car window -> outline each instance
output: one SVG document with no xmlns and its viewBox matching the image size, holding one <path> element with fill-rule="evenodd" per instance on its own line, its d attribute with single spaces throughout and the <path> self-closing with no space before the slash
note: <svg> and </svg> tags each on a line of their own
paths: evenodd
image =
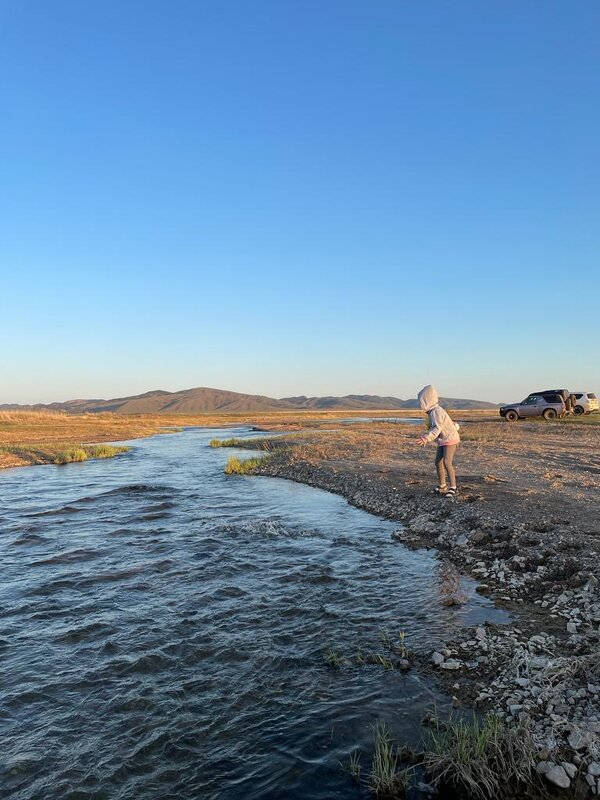
<svg viewBox="0 0 600 800">
<path fill-rule="evenodd" d="M 587 395 L 589 399 L 597 399 L 595 393 L 588 393 L 588 395 Z"/>
</svg>

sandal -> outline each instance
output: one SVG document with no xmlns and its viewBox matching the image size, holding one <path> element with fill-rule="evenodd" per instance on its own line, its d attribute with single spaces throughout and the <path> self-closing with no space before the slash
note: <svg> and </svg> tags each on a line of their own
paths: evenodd
<svg viewBox="0 0 600 800">
<path fill-rule="evenodd" d="M 445 494 L 445 496 L 449 496 L 454 497 L 458 495 L 458 491 L 457 487 L 450 487 Z"/>
<path fill-rule="evenodd" d="M 439 486 L 434 489 L 434 493 L 441 495 L 446 495 L 448 491 L 447 485 L 443 485 L 445 486 Z"/>
</svg>

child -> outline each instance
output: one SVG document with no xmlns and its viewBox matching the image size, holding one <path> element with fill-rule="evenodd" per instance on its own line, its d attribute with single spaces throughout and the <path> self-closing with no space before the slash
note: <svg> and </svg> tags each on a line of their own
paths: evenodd
<svg viewBox="0 0 600 800">
<path fill-rule="evenodd" d="M 458 492 L 453 460 L 460 438 L 458 432 L 459 427 L 439 404 L 438 393 L 433 386 L 427 385 L 418 394 L 418 398 L 421 408 L 427 412 L 429 420 L 429 431 L 418 439 L 418 444 L 424 446 L 430 442 L 436 441 L 437 447 L 435 462 L 437 470 L 439 485 L 436 491 L 440 494 L 448 496 L 455 496 Z M 451 485 L 447 485 L 446 475 Z"/>
</svg>

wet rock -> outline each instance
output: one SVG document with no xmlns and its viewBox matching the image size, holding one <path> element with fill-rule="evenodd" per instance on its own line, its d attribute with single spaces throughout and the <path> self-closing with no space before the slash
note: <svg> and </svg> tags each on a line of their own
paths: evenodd
<svg viewBox="0 0 600 800">
<path fill-rule="evenodd" d="M 600 777 L 600 762 L 593 761 L 588 766 L 588 775 L 592 776 L 592 777 L 596 778 Z"/>
<path fill-rule="evenodd" d="M 409 661 L 406 659 L 401 658 L 397 663 L 397 666 L 399 670 L 404 671 L 408 671 L 411 669 L 411 665 Z"/>
<path fill-rule="evenodd" d="M 432 663 L 436 666 L 440 666 L 445 660 L 444 656 L 440 653 L 438 652 L 434 652 L 431 657 L 431 659 Z"/>
<path fill-rule="evenodd" d="M 563 766 L 554 764 L 544 773 L 544 777 L 551 783 L 561 788 L 569 788 L 570 784 L 570 779 Z"/>
</svg>

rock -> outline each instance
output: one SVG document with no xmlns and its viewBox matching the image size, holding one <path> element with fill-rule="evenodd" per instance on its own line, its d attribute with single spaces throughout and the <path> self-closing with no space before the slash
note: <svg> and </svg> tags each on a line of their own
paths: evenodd
<svg viewBox="0 0 600 800">
<path fill-rule="evenodd" d="M 567 762 L 562 761 L 561 765 L 571 780 L 574 778 L 577 772 L 577 768 L 574 764 Z"/>
<path fill-rule="evenodd" d="M 573 634 L 577 633 L 577 626 L 574 622 L 570 622 L 568 623 L 567 624 L 567 632 Z"/>
<path fill-rule="evenodd" d="M 460 661 L 454 659 L 450 659 L 440 664 L 440 668 L 446 670 L 457 670 L 461 668 L 462 664 Z"/>
<path fill-rule="evenodd" d="M 397 665 L 398 669 L 402 671 L 408 671 L 411 669 L 411 665 L 409 661 L 406 659 L 402 658 L 398 661 Z"/>
<path fill-rule="evenodd" d="M 436 666 L 440 666 L 444 661 L 445 659 L 443 655 L 441 653 L 437 652 L 433 652 L 431 659 L 432 663 Z"/>
<path fill-rule="evenodd" d="M 596 779 L 592 776 L 588 774 L 588 775 L 584 776 L 586 777 L 586 781 L 590 787 L 591 787 L 593 791 L 596 787 Z"/>
<path fill-rule="evenodd" d="M 481 640 L 486 639 L 487 635 L 487 633 L 484 627 L 477 627 L 475 633 L 475 635 L 476 639 Z"/>
<path fill-rule="evenodd" d="M 569 745 L 572 749 L 577 750 L 581 750 L 588 746 L 591 742 L 591 737 L 589 733 L 584 731 L 578 730 L 574 730 L 569 734 L 568 741 Z"/>
<path fill-rule="evenodd" d="M 544 777 L 551 783 L 561 788 L 569 788 L 570 784 L 570 779 L 565 770 L 562 766 L 554 764 L 544 773 Z"/>
<path fill-rule="evenodd" d="M 556 766 L 552 762 L 544 761 L 539 762 L 536 766 L 535 769 L 538 774 L 544 775 L 548 772 L 551 767 Z"/>
<path fill-rule="evenodd" d="M 596 778 L 600 776 L 600 762 L 593 761 L 588 766 L 588 775 Z"/>
</svg>

